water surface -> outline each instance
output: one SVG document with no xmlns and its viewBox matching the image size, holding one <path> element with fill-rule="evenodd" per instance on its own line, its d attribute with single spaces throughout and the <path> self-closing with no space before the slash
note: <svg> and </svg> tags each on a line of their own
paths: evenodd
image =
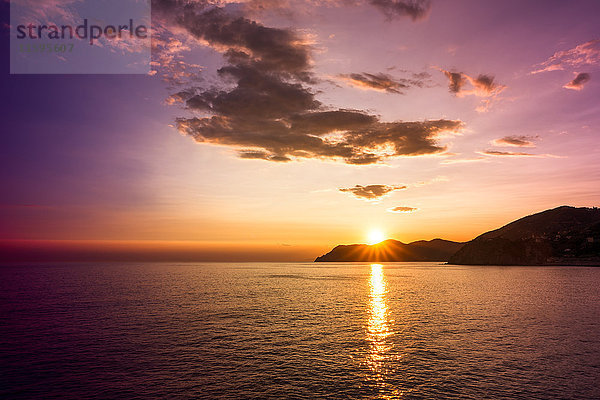
<svg viewBox="0 0 600 400">
<path fill-rule="evenodd" d="M 435 398 L 490 399 L 600 399 L 600 269 L 573 267 L 461 267 L 422 263 L 358 264 L 189 264 L 165 264 L 43 265 L 0 268 L 0 397 L 22 399 L 73 398 L 292 398 L 431 399 Z"/>
</svg>

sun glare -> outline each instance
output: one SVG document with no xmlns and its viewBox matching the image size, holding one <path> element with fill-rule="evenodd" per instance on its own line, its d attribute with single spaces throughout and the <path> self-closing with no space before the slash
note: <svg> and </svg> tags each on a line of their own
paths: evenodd
<svg viewBox="0 0 600 400">
<path fill-rule="evenodd" d="M 371 230 L 368 234 L 368 243 L 369 245 L 373 245 L 381 242 L 386 239 L 385 238 L 384 234 L 382 231 L 378 230 Z"/>
</svg>

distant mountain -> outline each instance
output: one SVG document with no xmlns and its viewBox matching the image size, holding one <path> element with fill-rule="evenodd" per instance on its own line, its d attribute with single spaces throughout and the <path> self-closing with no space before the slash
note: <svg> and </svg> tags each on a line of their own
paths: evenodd
<svg viewBox="0 0 600 400">
<path fill-rule="evenodd" d="M 450 257 L 460 249 L 464 244 L 440 239 L 436 239 L 429 241 L 418 241 L 406 244 L 396 240 L 390 239 L 374 245 L 359 244 L 347 245 L 339 245 L 326 254 L 316 258 L 314 262 L 394 262 L 417 261 L 448 261 Z"/>
<path fill-rule="evenodd" d="M 450 258 L 449 263 L 453 264 L 474 265 L 546 265 L 550 264 L 577 265 L 600 265 L 600 208 L 579 208 L 563 206 L 522 218 L 496 230 L 485 233 L 467 243 Z"/>
</svg>

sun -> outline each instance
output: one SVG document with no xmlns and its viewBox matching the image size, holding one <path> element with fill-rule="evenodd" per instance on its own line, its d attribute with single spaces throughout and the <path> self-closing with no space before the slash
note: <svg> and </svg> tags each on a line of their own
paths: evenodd
<svg viewBox="0 0 600 400">
<path fill-rule="evenodd" d="M 368 243 L 369 245 L 373 245 L 381 242 L 385 240 L 385 236 L 383 232 L 379 230 L 371 230 L 368 234 Z"/>
</svg>

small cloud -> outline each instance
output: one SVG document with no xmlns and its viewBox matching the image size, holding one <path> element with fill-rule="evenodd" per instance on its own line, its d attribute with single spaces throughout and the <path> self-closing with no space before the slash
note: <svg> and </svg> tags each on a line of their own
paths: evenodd
<svg viewBox="0 0 600 400">
<path fill-rule="evenodd" d="M 398 190 L 407 189 L 407 185 L 384 185 L 376 184 L 374 185 L 368 185 L 364 186 L 360 185 L 357 185 L 351 188 L 340 188 L 339 191 L 349 193 L 360 199 L 362 199 L 370 201 L 377 200 L 385 196 L 394 191 Z"/>
<path fill-rule="evenodd" d="M 567 89 L 578 90 L 576 91 L 582 90 L 585 84 L 590 81 L 591 77 L 589 73 L 576 73 L 576 77 L 571 81 L 562 87 Z"/>
<path fill-rule="evenodd" d="M 492 143 L 494 146 L 505 147 L 503 146 L 516 147 L 525 147 L 534 148 L 535 144 L 533 141 L 535 138 L 527 136 L 505 136 L 505 137 L 498 139 L 493 140 Z"/>
<path fill-rule="evenodd" d="M 387 210 L 388 212 L 397 213 L 410 213 L 414 212 L 418 210 L 418 208 L 401 206 L 397 206 L 399 207 L 394 207 L 390 208 Z"/>
<path fill-rule="evenodd" d="M 379 9 L 390 19 L 395 17 L 408 16 L 414 21 L 416 21 L 424 18 L 428 15 L 431 5 L 430 0 L 370 0 L 371 4 Z"/>
<path fill-rule="evenodd" d="M 468 82 L 462 73 L 446 71 L 447 70 L 441 70 L 446 76 L 449 80 L 449 89 L 451 93 L 457 94 L 461 92 L 463 87 Z"/>
<path fill-rule="evenodd" d="M 476 78 L 462 72 L 458 72 L 448 71 L 440 68 L 439 70 L 446 75 L 449 81 L 449 91 L 458 97 L 463 97 L 473 95 L 482 98 L 482 102 L 475 110 L 479 112 L 487 112 L 490 108 L 493 102 L 501 92 L 505 90 L 507 86 L 496 83 L 493 76 L 485 74 L 480 74 Z M 466 88 L 469 83 L 471 88 Z"/>
</svg>

